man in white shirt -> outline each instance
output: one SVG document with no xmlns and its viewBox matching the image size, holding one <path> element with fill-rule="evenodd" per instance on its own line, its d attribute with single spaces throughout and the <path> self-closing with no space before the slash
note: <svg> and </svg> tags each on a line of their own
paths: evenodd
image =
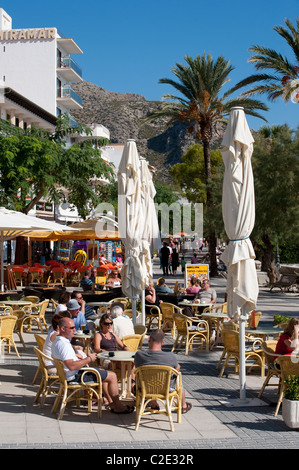
<svg viewBox="0 0 299 470">
<path fill-rule="evenodd" d="M 52 357 L 63 362 L 67 381 L 71 381 L 80 382 L 83 371 L 83 368 L 96 360 L 96 353 L 89 353 L 85 358 L 81 359 L 78 358 L 70 342 L 74 336 L 75 330 L 75 326 L 74 321 L 70 318 L 66 317 L 59 320 L 59 334 L 51 345 Z M 102 380 L 103 392 L 109 403 L 111 411 L 118 414 L 122 414 L 131 413 L 134 409 L 134 407 L 126 406 L 122 405 L 119 399 L 117 376 L 114 372 L 97 369 L 99 372 Z M 96 377 L 92 373 L 84 375 L 84 381 L 94 381 Z"/>
<path fill-rule="evenodd" d="M 121 339 L 126 336 L 135 334 L 134 327 L 131 319 L 128 318 L 123 316 L 123 310 L 120 306 L 116 305 L 117 306 L 112 306 L 110 310 L 110 315 L 113 320 L 113 332 Z"/>
</svg>

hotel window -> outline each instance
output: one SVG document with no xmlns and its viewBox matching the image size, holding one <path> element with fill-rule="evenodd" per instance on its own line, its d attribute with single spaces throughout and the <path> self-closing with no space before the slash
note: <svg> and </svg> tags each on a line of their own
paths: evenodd
<svg viewBox="0 0 299 470">
<path fill-rule="evenodd" d="M 15 118 L 15 126 L 18 127 L 19 127 L 19 118 Z"/>
</svg>

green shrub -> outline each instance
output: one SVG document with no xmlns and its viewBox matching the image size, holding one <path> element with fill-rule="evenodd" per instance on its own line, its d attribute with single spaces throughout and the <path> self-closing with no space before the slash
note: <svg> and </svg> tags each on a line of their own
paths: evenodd
<svg viewBox="0 0 299 470">
<path fill-rule="evenodd" d="M 299 377 L 295 375 L 290 375 L 284 381 L 284 382 L 287 386 L 287 390 L 286 388 L 284 395 L 286 399 L 298 401 L 299 399 Z"/>
</svg>

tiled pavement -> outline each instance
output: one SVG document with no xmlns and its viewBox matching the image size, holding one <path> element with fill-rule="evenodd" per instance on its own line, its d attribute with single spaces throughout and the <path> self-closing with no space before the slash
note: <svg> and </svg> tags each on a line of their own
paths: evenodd
<svg viewBox="0 0 299 470">
<path fill-rule="evenodd" d="M 27 347 L 25 352 L 20 345 L 21 359 L 17 359 L 13 353 L 0 363 L 0 449 L 102 449 L 124 451 L 147 449 L 151 452 L 158 450 L 209 449 L 291 449 L 299 447 L 299 432 L 287 428 L 282 419 L 281 412 L 274 418 L 275 404 L 277 400 L 276 388 L 268 387 L 263 397 L 263 406 L 246 407 L 242 406 L 232 408 L 224 406 L 221 401 L 239 397 L 239 386 L 238 377 L 233 374 L 233 370 L 226 376 L 219 378 L 215 367 L 222 351 L 220 347 L 207 353 L 203 350 L 195 351 L 186 356 L 182 352 L 178 353 L 187 399 L 193 403 L 192 411 L 182 416 L 182 424 L 175 423 L 175 433 L 170 432 L 166 417 L 160 416 L 156 419 L 143 418 L 139 430 L 134 431 L 135 413 L 128 415 L 114 415 L 107 411 L 103 411 L 102 419 L 98 420 L 95 413 L 88 415 L 83 408 L 81 411 L 67 409 L 63 420 L 59 421 L 51 413 L 52 397 L 48 399 L 43 409 L 32 403 L 38 386 L 31 385 L 36 368 L 36 360 L 32 351 L 34 344 L 33 332 L 25 335 Z M 269 289 L 261 288 L 259 300 L 259 309 L 263 311 L 262 321 L 268 325 L 272 324 L 273 313 L 285 313 L 298 314 L 299 294 L 269 293 Z M 256 372 L 246 377 L 248 399 L 256 397 L 264 380 Z M 220 303 L 224 299 L 225 281 L 221 278 L 211 280 L 218 293 Z M 167 334 L 165 348 L 170 350 L 173 339 Z M 52 316 L 49 311 L 48 319 Z"/>
</svg>

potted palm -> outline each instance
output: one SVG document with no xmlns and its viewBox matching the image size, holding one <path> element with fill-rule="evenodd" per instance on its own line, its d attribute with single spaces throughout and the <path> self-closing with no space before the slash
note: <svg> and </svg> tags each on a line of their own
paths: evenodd
<svg viewBox="0 0 299 470">
<path fill-rule="evenodd" d="M 285 390 L 282 405 L 282 416 L 285 423 L 289 428 L 295 429 L 299 429 L 299 376 L 294 375 L 290 375 L 284 380 L 284 384 L 288 386 Z"/>
</svg>

